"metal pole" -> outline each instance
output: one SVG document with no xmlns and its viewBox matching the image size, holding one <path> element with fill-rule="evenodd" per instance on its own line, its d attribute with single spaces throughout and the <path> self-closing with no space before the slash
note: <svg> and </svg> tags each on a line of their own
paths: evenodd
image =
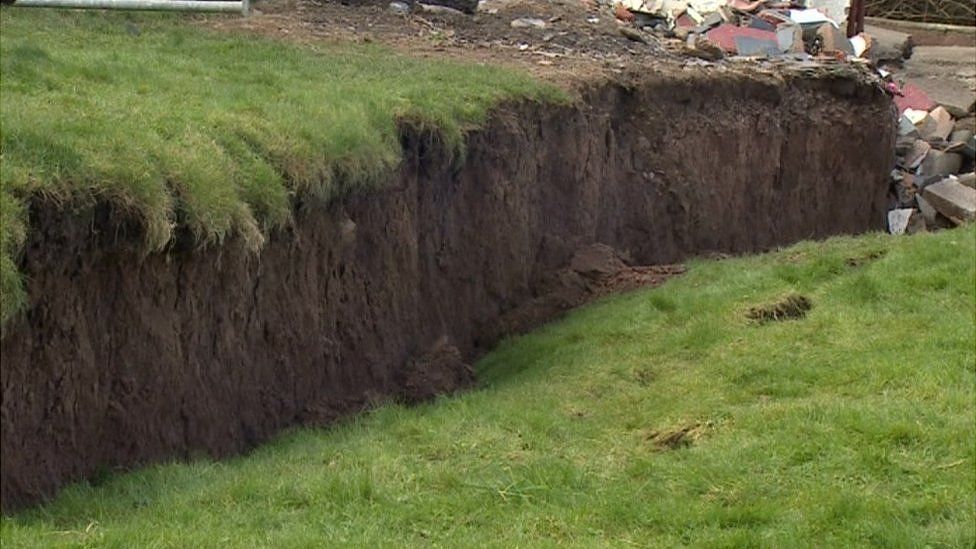
<svg viewBox="0 0 976 549">
<path fill-rule="evenodd" d="M 17 7 L 86 9 L 110 9 L 156 11 L 230 12 L 247 14 L 249 10 L 249 0 L 232 1 L 216 0 L 211 1 L 207 0 L 15 0 L 11 5 Z"/>
</svg>

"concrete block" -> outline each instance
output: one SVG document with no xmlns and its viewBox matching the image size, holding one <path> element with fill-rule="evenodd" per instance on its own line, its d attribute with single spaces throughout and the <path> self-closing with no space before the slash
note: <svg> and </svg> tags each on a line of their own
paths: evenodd
<svg viewBox="0 0 976 549">
<path fill-rule="evenodd" d="M 776 30 L 776 38 L 781 52 L 788 53 L 804 53 L 803 31 L 801 26 L 794 24 L 785 24 L 780 26 Z M 914 125 L 911 125 L 910 131 L 915 131 Z"/>
<path fill-rule="evenodd" d="M 842 52 L 849 56 L 854 56 L 854 48 L 842 30 L 829 23 L 820 26 L 817 31 L 817 36 L 821 38 L 822 42 L 822 51 L 827 52 Z"/>
<path fill-rule="evenodd" d="M 864 32 L 871 38 L 870 46 L 867 52 L 867 57 L 879 66 L 885 63 L 894 63 L 900 65 L 903 59 L 907 59 L 911 57 L 914 45 L 912 35 L 875 26 L 867 25 Z"/>
<path fill-rule="evenodd" d="M 924 140 L 918 139 L 913 144 L 911 149 L 906 154 L 904 158 L 904 166 L 910 170 L 915 170 L 925 159 L 932 148 L 930 144 Z"/>
<path fill-rule="evenodd" d="M 920 166 L 920 173 L 923 175 L 949 175 L 958 173 L 962 166 L 963 156 L 957 153 L 945 152 L 935 150 L 929 150 Z"/>
<path fill-rule="evenodd" d="M 932 136 L 944 140 L 948 139 L 953 130 L 954 124 L 953 119 L 949 112 L 944 107 L 940 106 L 930 111 L 929 116 L 934 123 L 933 127 Z"/>
<path fill-rule="evenodd" d="M 954 178 L 949 178 L 928 186 L 922 191 L 922 197 L 938 212 L 955 221 L 962 221 L 966 222 L 976 220 L 976 189 L 971 188 L 964 185 Z"/>
<path fill-rule="evenodd" d="M 889 233 L 895 235 L 905 234 L 912 216 L 916 210 L 909 208 L 901 208 L 888 211 L 888 223 Z"/>
<path fill-rule="evenodd" d="M 745 36 L 739 36 L 734 38 L 735 45 L 737 54 L 742 56 L 757 57 L 755 56 L 764 57 L 768 56 L 773 58 L 781 53 L 777 40 L 761 39 Z"/>
<path fill-rule="evenodd" d="M 970 188 L 976 189 L 976 172 L 969 172 L 958 176 L 959 183 Z"/>
<path fill-rule="evenodd" d="M 906 116 L 902 114 L 899 119 L 899 136 L 919 137 L 919 133 L 914 123 Z M 778 32 L 777 36 L 779 36 Z"/>
</svg>

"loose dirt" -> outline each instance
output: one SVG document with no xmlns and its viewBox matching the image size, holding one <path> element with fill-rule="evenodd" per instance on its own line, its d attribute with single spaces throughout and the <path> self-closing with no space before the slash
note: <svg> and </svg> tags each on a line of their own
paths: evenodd
<svg viewBox="0 0 976 549">
<path fill-rule="evenodd" d="M 489 0 L 482 11 L 474 15 L 430 13 L 417 9 L 406 16 L 390 11 L 387 1 L 359 0 L 344 2 L 304 0 L 285 0 L 280 2 L 258 2 L 254 4 L 257 13 L 247 18 L 208 17 L 203 24 L 224 30 L 253 33 L 302 42 L 372 43 L 387 46 L 398 53 L 422 57 L 438 57 L 518 67 L 543 78 L 568 83 L 592 82 L 595 77 L 621 74 L 635 67 L 650 69 L 680 58 L 674 52 L 676 44 L 659 41 L 649 34 L 647 44 L 631 41 L 620 33 L 620 25 L 611 15 L 597 9 L 595 3 L 575 0 L 554 1 L 538 0 Z M 512 28 L 511 21 L 525 17 L 543 20 L 545 28 Z"/>
</svg>

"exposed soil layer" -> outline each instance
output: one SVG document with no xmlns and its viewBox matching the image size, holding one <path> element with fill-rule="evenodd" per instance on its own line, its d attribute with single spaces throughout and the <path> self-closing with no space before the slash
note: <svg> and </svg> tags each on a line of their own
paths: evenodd
<svg viewBox="0 0 976 549">
<path fill-rule="evenodd" d="M 894 132 L 890 101 L 872 85 L 837 79 L 787 80 L 766 76 L 715 77 L 702 73 L 684 78 L 594 87 L 575 105 L 510 104 L 499 107 L 484 128 L 469 135 L 466 161 L 460 167 L 434 135 L 403 128 L 403 162 L 387 189 L 325 205 L 303 204 L 293 229 L 274 234 L 262 252 L 250 255 L 234 243 L 202 250 L 183 245 L 147 256 L 139 250 L 140 231 L 103 206 L 71 212 L 39 201 L 31 206 L 31 235 L 21 262 L 31 300 L 29 311 L 6 326 L 1 343 L 2 505 L 5 511 L 49 497 L 64 483 L 111 469 L 203 453 L 219 457 L 244 451 L 292 424 L 326 421 L 384 399 L 418 400 L 472 382 L 470 363 L 506 332 L 523 330 L 568 307 L 613 288 L 656 281 L 679 271 L 677 267 L 634 269 L 625 265 L 671 264 L 691 254 L 753 252 L 803 239 L 883 228 Z"/>
</svg>

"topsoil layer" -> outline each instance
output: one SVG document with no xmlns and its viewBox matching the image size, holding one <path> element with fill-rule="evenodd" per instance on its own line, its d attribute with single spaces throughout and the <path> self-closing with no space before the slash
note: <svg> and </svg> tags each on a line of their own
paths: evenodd
<svg viewBox="0 0 976 549">
<path fill-rule="evenodd" d="M 505 333 L 527 329 L 563 309 L 614 288 L 660 281 L 681 268 L 633 269 L 623 264 L 672 264 L 691 254 L 753 252 L 799 240 L 883 228 L 894 131 L 890 100 L 875 87 L 847 79 L 790 80 L 768 76 L 717 77 L 693 71 L 682 79 L 645 80 L 632 85 L 603 85 L 583 91 L 581 101 L 568 107 L 518 103 L 499 107 L 484 128 L 469 135 L 467 158 L 460 168 L 434 134 L 402 128 L 403 164 L 384 190 L 327 205 L 303 204 L 293 229 L 275 234 L 257 256 L 233 244 L 202 250 L 186 246 L 146 256 L 139 250 L 139 228 L 124 222 L 106 206 L 71 212 L 39 201 L 31 205 L 31 235 L 20 265 L 28 280 L 31 308 L 5 328 L 1 344 L 2 506 L 5 511 L 49 497 L 65 483 L 108 470 L 201 453 L 219 457 L 247 450 L 289 425 L 327 421 L 385 399 L 419 400 L 472 382 L 470 363 Z"/>
</svg>

